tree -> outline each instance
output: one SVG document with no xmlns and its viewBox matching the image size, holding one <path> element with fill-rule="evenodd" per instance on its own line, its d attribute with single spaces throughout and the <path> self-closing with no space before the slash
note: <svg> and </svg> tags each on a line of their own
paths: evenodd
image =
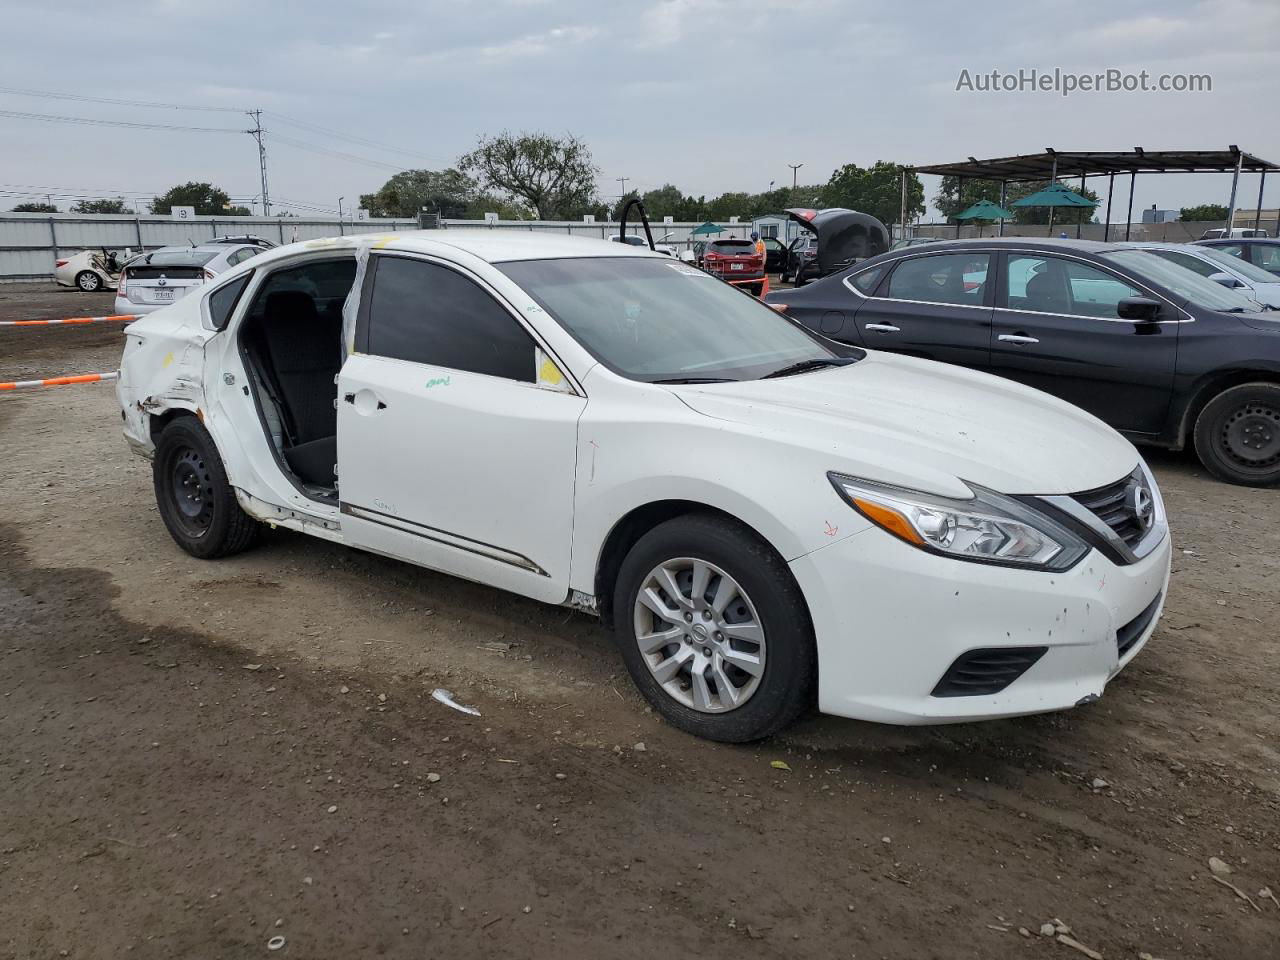
<svg viewBox="0 0 1280 960">
<path fill-rule="evenodd" d="M 169 214 L 174 206 L 191 206 L 195 208 L 196 215 L 205 216 L 226 215 L 230 204 L 230 198 L 225 191 L 206 182 L 193 182 L 170 188 L 166 193 L 153 199 L 150 206 L 152 214 Z"/>
<path fill-rule="evenodd" d="M 123 198 L 109 199 L 82 200 L 73 205 L 69 210 L 74 213 L 91 214 L 121 214 L 129 212 Z"/>
<path fill-rule="evenodd" d="M 487 213 L 495 213 L 503 220 L 533 220 L 533 214 L 528 208 L 508 198 L 502 197 L 490 191 L 478 191 L 468 203 L 462 215 L 463 219 L 480 220 Z"/>
<path fill-rule="evenodd" d="M 619 221 L 623 207 L 630 201 L 634 199 L 643 199 L 635 189 L 629 191 L 623 196 L 612 206 L 608 212 L 608 219 L 612 221 Z M 649 209 L 648 203 L 645 203 L 645 210 L 650 219 L 660 219 L 660 215 Z M 639 219 L 634 212 L 630 215 L 633 223 Z"/>
<path fill-rule="evenodd" d="M 826 206 L 844 207 L 872 215 L 885 224 L 898 223 L 902 216 L 902 166 L 878 160 L 871 168 L 862 168 L 854 164 L 847 164 L 834 172 L 822 194 Z M 908 222 L 925 212 L 923 185 L 916 174 L 912 173 L 907 176 L 906 211 Z"/>
<path fill-rule="evenodd" d="M 253 216 L 252 211 L 247 207 L 236 205 L 238 206 L 228 206 L 222 211 L 223 215 L 230 216 Z"/>
<path fill-rule="evenodd" d="M 360 206 L 369 210 L 371 217 L 416 217 L 423 210 L 449 218 L 461 218 L 466 216 L 468 207 L 479 195 L 479 186 L 474 179 L 457 169 L 449 168 L 441 171 L 418 169 L 407 170 L 393 175 L 376 193 L 360 195 Z"/>
<path fill-rule="evenodd" d="M 58 208 L 52 204 L 44 203 L 27 202 L 18 204 L 12 208 L 11 212 L 30 213 L 59 213 Z"/>
<path fill-rule="evenodd" d="M 683 194 L 681 190 L 672 184 L 666 184 L 661 187 L 644 193 L 642 199 L 647 213 L 652 220 L 661 221 L 664 216 L 671 216 L 676 222 L 699 222 L 707 219 L 707 205 L 705 197 L 695 197 Z"/>
<path fill-rule="evenodd" d="M 592 206 L 595 201 L 595 181 L 598 170 L 585 143 L 570 134 L 562 139 L 539 133 L 516 135 L 505 131 L 495 137 L 481 137 L 475 149 L 459 159 L 459 168 L 478 177 L 486 187 L 508 194 L 532 208 L 541 220 L 568 219 L 577 210 Z"/>
<path fill-rule="evenodd" d="M 1180 209 L 1179 216 L 1180 221 L 1211 221 L 1218 222 L 1225 221 L 1228 213 L 1227 206 L 1216 204 L 1202 204 L 1196 206 L 1184 207 Z"/>
</svg>

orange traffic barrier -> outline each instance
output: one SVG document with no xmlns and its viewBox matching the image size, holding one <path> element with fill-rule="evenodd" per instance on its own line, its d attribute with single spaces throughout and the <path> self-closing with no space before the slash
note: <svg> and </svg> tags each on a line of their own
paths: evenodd
<svg viewBox="0 0 1280 960">
<path fill-rule="evenodd" d="M 6 321 L 0 321 L 0 326 L 31 326 L 85 324 L 105 322 L 125 322 L 139 319 L 139 315 L 113 315 L 109 316 L 87 317 L 77 317 L 62 319 L 49 319 Z"/>
<path fill-rule="evenodd" d="M 0 382 L 0 391 L 4 391 L 40 387 L 47 387 L 96 382 L 113 381 L 118 378 L 118 372 L 110 372 L 50 378 L 36 380 Z"/>
</svg>

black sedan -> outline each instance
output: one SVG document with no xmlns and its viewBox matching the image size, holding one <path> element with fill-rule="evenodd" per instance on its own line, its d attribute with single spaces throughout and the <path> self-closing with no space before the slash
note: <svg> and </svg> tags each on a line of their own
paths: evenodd
<svg viewBox="0 0 1280 960">
<path fill-rule="evenodd" d="M 838 341 L 953 363 L 1018 380 L 1082 407 L 1137 441 L 1177 449 L 1191 442 L 1205 467 L 1224 481 L 1257 486 L 1280 486 L 1280 312 L 1266 310 L 1238 293 L 1147 251 L 1087 241 L 994 238 L 937 242 L 873 257 L 800 289 L 773 292 L 765 299 L 814 331 Z"/>
<path fill-rule="evenodd" d="M 1262 238 L 1245 238 L 1241 239 L 1226 239 L 1199 241 L 1200 245 L 1214 247 L 1247 261 L 1273 274 L 1280 276 L 1280 239 Z"/>
</svg>

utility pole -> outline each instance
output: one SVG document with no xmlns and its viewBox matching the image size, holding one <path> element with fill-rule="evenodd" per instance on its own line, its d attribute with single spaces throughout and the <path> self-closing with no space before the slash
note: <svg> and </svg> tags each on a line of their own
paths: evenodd
<svg viewBox="0 0 1280 960">
<path fill-rule="evenodd" d="M 629 177 L 620 177 L 615 179 L 620 183 L 620 199 L 625 198 L 626 192 L 625 184 Z"/>
<path fill-rule="evenodd" d="M 793 190 L 796 189 L 798 182 L 798 169 L 805 165 L 802 163 L 798 164 L 787 164 L 793 170 Z"/>
<path fill-rule="evenodd" d="M 255 138 L 258 146 L 260 165 L 261 186 L 264 216 L 270 216 L 270 202 L 269 198 L 266 153 L 263 137 L 264 132 L 261 126 L 261 109 L 255 109 L 250 111 L 246 111 L 249 116 L 255 120 L 255 128 L 245 131 Z"/>
</svg>

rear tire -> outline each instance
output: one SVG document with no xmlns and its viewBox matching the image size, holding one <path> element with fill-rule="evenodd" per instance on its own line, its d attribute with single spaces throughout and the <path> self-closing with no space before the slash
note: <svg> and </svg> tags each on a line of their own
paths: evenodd
<svg viewBox="0 0 1280 960">
<path fill-rule="evenodd" d="M 183 550 L 200 559 L 213 559 L 232 555 L 248 548 L 256 540 L 261 528 L 259 523 L 241 510 L 212 437 L 194 417 L 183 416 L 169 423 L 158 437 L 153 465 L 153 483 L 159 512 L 172 537 Z"/>
<path fill-rule="evenodd" d="M 1194 446 L 1200 461 L 1214 476 L 1229 483 L 1258 487 L 1280 486 L 1280 385 L 1259 382 L 1240 385 L 1223 391 L 1208 402 L 1197 418 L 1194 430 Z"/>
<path fill-rule="evenodd" d="M 816 646 L 809 614 L 800 590 L 784 561 L 761 539 L 741 525 L 716 516 L 693 513 L 663 523 L 640 538 L 623 561 L 614 587 L 613 614 L 616 641 L 631 677 L 644 697 L 673 725 L 689 733 L 721 742 L 744 742 L 762 739 L 788 726 L 813 703 L 817 672 Z M 670 616 L 656 612 L 654 602 Z"/>
<path fill-rule="evenodd" d="M 99 275 L 92 271 L 86 270 L 78 273 L 75 278 L 75 283 L 78 288 L 85 292 L 97 292 L 102 286 L 102 281 Z"/>
</svg>

